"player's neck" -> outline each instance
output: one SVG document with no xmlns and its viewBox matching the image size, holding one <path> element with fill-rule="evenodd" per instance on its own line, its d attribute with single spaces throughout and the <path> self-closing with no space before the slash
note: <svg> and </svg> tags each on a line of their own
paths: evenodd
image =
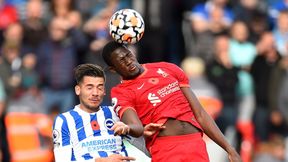
<svg viewBox="0 0 288 162">
<path fill-rule="evenodd" d="M 95 113 L 99 111 L 100 107 L 101 106 L 95 107 L 91 108 L 93 107 L 87 107 L 83 105 L 80 104 L 80 109 L 88 113 Z"/>
</svg>

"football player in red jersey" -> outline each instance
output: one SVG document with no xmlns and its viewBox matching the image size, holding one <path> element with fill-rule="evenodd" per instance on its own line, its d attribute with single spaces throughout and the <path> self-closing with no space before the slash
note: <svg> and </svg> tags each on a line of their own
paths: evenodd
<svg viewBox="0 0 288 162">
<path fill-rule="evenodd" d="M 141 64 L 137 61 L 136 56 L 124 45 L 112 41 L 106 44 L 102 52 L 103 58 L 111 70 L 116 72 L 123 77 L 120 84 L 112 88 L 111 93 L 112 100 L 115 111 L 123 122 L 129 119 L 131 111 L 135 111 L 144 126 L 150 126 L 148 133 L 155 132 L 151 137 L 146 137 L 146 145 L 151 154 L 153 162 L 182 162 L 186 161 L 205 162 L 209 161 L 205 143 L 202 138 L 203 133 L 207 134 L 210 138 L 225 150 L 228 154 L 230 162 L 241 162 L 241 158 L 237 152 L 226 140 L 224 136 L 219 129 L 212 118 L 208 115 L 202 107 L 189 86 L 189 81 L 185 74 L 179 67 L 174 64 L 165 62 Z M 157 124 L 155 126 L 151 126 L 151 123 Z"/>
</svg>

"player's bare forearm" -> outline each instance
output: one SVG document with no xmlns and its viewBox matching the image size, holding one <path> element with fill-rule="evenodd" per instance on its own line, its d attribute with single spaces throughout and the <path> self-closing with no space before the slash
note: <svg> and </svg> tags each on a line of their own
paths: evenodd
<svg viewBox="0 0 288 162">
<path fill-rule="evenodd" d="M 228 153 L 230 161 L 233 162 L 239 162 L 241 161 L 240 157 L 236 151 L 227 141 L 225 137 L 216 124 L 212 118 L 204 111 L 201 117 L 200 115 L 197 119 L 199 123 L 202 127 L 204 131 L 204 133 L 216 143 L 220 146 Z"/>
<path fill-rule="evenodd" d="M 188 100 L 192 108 L 193 113 L 194 113 L 197 120 L 201 126 L 204 131 L 205 134 L 221 147 L 229 154 L 229 158 L 231 162 L 241 162 L 241 159 L 239 155 L 236 151 L 227 141 L 225 137 L 216 124 L 212 118 L 202 107 L 196 96 L 194 94 L 187 86 L 187 88 L 185 87 L 186 88 L 181 88 L 182 91 Z"/>
<path fill-rule="evenodd" d="M 138 117 L 136 112 L 135 111 L 131 109 L 127 109 L 123 114 L 123 117 L 122 115 L 121 121 L 128 125 L 130 130 L 129 131 L 129 135 L 133 136 L 134 137 L 139 137 L 143 135 L 144 129 L 142 124 Z"/>
</svg>

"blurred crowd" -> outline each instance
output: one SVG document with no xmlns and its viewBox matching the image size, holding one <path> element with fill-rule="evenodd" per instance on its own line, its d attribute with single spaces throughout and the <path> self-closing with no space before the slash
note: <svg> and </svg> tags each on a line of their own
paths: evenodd
<svg viewBox="0 0 288 162">
<path fill-rule="evenodd" d="M 73 68 L 80 63 L 95 63 L 106 68 L 101 56 L 102 47 L 111 39 L 109 33 L 108 22 L 114 12 L 123 8 L 133 8 L 143 16 L 145 23 L 145 32 L 143 38 L 137 43 L 128 47 L 137 53 L 140 63 L 163 61 L 171 62 L 181 66 L 190 78 L 191 87 L 208 113 L 212 115 L 221 130 L 239 151 L 244 162 L 282 162 L 287 161 L 288 154 L 285 148 L 285 142 L 288 138 L 288 16 L 288 0 L 0 0 L 0 134 L 0 161 L 7 162 L 49 162 L 53 161 L 52 144 L 52 122 L 56 114 L 64 112 L 73 107 L 77 100 L 74 94 Z M 119 76 L 106 70 L 107 80 L 107 93 L 103 101 L 103 105 L 110 105 L 110 88 L 120 82 Z M 220 157 L 215 157 L 211 151 L 211 162 Z"/>
</svg>

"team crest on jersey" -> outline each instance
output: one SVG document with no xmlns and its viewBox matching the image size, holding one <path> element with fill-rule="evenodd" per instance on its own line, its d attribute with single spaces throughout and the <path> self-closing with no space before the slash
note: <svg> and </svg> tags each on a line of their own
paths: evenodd
<svg viewBox="0 0 288 162">
<path fill-rule="evenodd" d="M 163 76 L 163 77 L 167 77 L 169 75 L 167 73 L 160 68 L 157 70 L 157 73 Z"/>
<path fill-rule="evenodd" d="M 60 136 L 60 134 L 55 128 L 53 131 L 53 141 L 54 147 L 59 147 L 60 146 L 60 142 L 58 141 Z"/>
<path fill-rule="evenodd" d="M 106 129 L 111 130 L 111 129 L 113 126 L 115 122 L 113 121 L 115 120 L 108 118 L 110 119 L 106 119 L 104 125 Z"/>
</svg>

